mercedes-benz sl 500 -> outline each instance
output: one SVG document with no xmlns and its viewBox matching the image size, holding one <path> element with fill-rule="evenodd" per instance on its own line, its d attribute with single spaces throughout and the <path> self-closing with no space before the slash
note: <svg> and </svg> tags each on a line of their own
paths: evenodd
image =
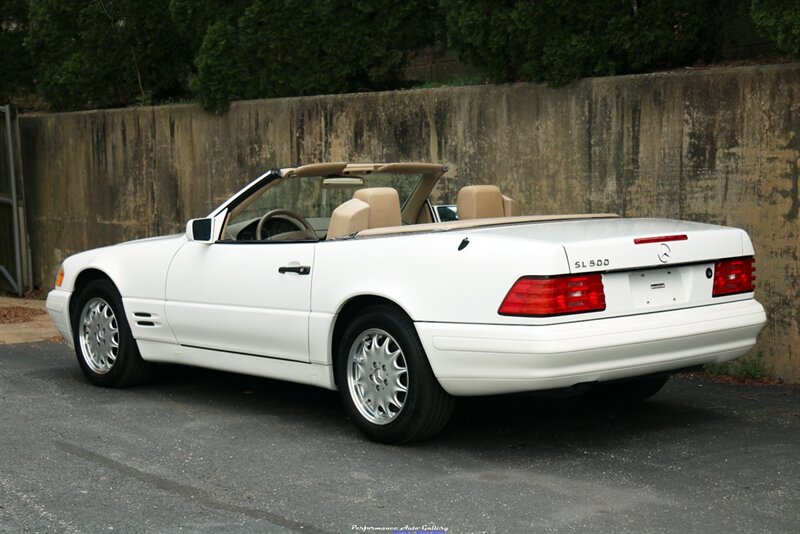
<svg viewBox="0 0 800 534">
<path fill-rule="evenodd" d="M 93 384 L 111 387 L 131 386 L 149 378 L 158 362 L 177 363 L 293 381 L 339 391 L 349 417 L 373 440 L 398 443 L 429 438 L 444 428 L 456 397 L 571 388 L 634 401 L 657 393 L 671 373 L 694 366 L 737 358 L 752 348 L 765 321 L 765 311 L 754 298 L 754 248 L 746 232 L 734 228 L 676 220 L 620 218 L 611 214 L 521 215 L 519 204 L 492 185 L 466 186 L 458 192 L 456 205 L 438 214 L 428 198 L 446 169 L 441 165 L 422 163 L 361 164 L 323 163 L 267 171 L 205 217 L 189 221 L 185 233 L 91 250 L 66 258 L 46 304 L 58 329 L 75 349 L 81 369 Z"/>
</svg>

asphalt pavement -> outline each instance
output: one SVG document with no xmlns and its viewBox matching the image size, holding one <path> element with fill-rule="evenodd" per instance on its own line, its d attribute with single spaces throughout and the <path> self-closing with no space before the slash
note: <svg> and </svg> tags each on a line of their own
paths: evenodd
<svg viewBox="0 0 800 534">
<path fill-rule="evenodd" d="M 413 528 L 456 532 L 800 532 L 800 388 L 792 386 L 759 387 L 717 384 L 701 377 L 674 378 L 660 394 L 640 406 L 616 409 L 568 399 L 525 395 L 459 400 L 453 421 L 438 439 L 409 446 L 384 446 L 364 440 L 347 419 L 334 392 L 270 380 L 176 366 L 163 366 L 152 384 L 122 391 L 91 387 L 80 372 L 73 353 L 62 343 L 0 345 L 0 532 L 388 532 Z"/>
</svg>

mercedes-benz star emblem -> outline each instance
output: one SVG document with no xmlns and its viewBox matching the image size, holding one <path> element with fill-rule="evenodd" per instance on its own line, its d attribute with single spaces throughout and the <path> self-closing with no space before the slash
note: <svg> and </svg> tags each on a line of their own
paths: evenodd
<svg viewBox="0 0 800 534">
<path fill-rule="evenodd" d="M 670 261 L 671 255 L 671 249 L 666 243 L 662 243 L 658 254 L 658 258 L 662 263 L 666 263 Z"/>
</svg>

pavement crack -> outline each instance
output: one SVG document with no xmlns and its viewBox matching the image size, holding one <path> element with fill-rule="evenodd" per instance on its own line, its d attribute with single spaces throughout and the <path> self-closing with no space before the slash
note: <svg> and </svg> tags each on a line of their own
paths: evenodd
<svg viewBox="0 0 800 534">
<path fill-rule="evenodd" d="M 298 532 L 317 534 L 329 534 L 330 531 L 323 530 L 311 525 L 292 520 L 272 512 L 225 502 L 216 498 L 211 492 L 146 472 L 97 453 L 70 443 L 58 441 L 54 441 L 55 446 L 63 451 L 87 461 L 115 471 L 124 475 L 154 486 L 160 489 L 180 496 L 204 506 L 239 514 L 255 519 L 264 520 L 293 531 Z"/>
</svg>

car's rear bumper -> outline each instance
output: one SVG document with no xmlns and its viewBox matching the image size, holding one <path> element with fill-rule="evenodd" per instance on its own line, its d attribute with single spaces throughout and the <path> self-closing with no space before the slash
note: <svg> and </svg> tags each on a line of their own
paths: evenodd
<svg viewBox="0 0 800 534">
<path fill-rule="evenodd" d="M 701 364 L 726 361 L 743 355 L 754 346 L 758 334 L 766 320 L 764 309 L 756 300 L 747 300 L 673 311 L 545 326 L 515 326 L 417 322 L 416 326 L 434 373 L 445 390 L 454 395 L 482 395 L 562 388 L 585 382 L 613 380 L 679 369 Z"/>
<path fill-rule="evenodd" d="M 59 289 L 54 289 L 48 293 L 46 304 L 47 310 L 58 332 L 63 336 L 70 347 L 74 347 L 69 315 L 69 299 L 73 293 Z"/>
</svg>

